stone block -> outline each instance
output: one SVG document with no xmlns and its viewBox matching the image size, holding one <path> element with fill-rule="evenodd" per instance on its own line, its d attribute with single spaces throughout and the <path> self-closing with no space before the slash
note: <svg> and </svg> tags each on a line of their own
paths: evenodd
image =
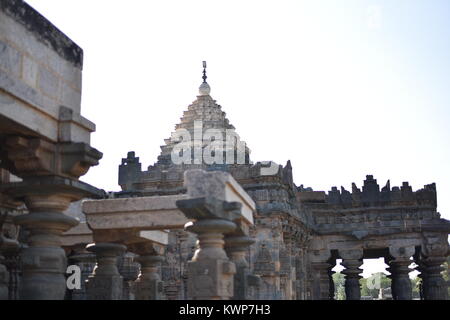
<svg viewBox="0 0 450 320">
<path fill-rule="evenodd" d="M 86 283 L 86 291 L 88 300 L 119 300 L 122 298 L 123 284 L 123 280 L 122 276 L 116 275 L 118 276 L 89 276 L 89 277 Z"/>
<path fill-rule="evenodd" d="M 233 275 L 237 272 L 234 263 L 226 260 L 204 260 L 200 262 L 192 261 L 188 262 L 188 296 L 191 298 L 196 300 L 201 299 L 225 299 L 233 297 Z"/>
<path fill-rule="evenodd" d="M 54 98 L 58 98 L 59 86 L 59 80 L 58 78 L 53 72 L 42 66 L 40 66 L 38 73 L 38 87 L 41 92 L 50 97 Z"/>
<path fill-rule="evenodd" d="M 33 60 L 26 56 L 23 57 L 22 68 L 22 77 L 23 81 L 31 87 L 36 88 L 37 88 L 38 67 L 38 64 Z"/>
<path fill-rule="evenodd" d="M 140 230 L 182 229 L 189 220 L 185 216 L 176 206 L 176 200 L 185 199 L 186 195 L 176 195 L 174 196 L 138 197 L 132 198 L 124 198 L 97 200 L 87 200 L 83 202 L 82 209 L 86 216 L 87 221 L 92 230 L 120 229 L 132 228 Z"/>
<path fill-rule="evenodd" d="M 59 86 L 58 97 L 58 99 L 62 105 L 66 106 L 73 110 L 80 110 L 81 102 L 81 92 L 79 92 L 72 88 L 68 85 L 65 83 L 61 82 Z"/>
<path fill-rule="evenodd" d="M 140 231 L 139 236 L 144 239 L 151 241 L 155 243 L 163 245 L 167 245 L 168 243 L 169 230 L 147 230 L 145 231 Z"/>
<path fill-rule="evenodd" d="M 21 60 L 22 54 L 14 48 L 5 42 L 0 40 L 0 68 L 12 75 L 18 78 L 20 75 Z"/>
</svg>

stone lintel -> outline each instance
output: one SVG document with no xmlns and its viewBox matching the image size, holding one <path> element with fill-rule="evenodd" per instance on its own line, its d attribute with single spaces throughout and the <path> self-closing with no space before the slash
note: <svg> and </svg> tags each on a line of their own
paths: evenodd
<svg viewBox="0 0 450 320">
<path fill-rule="evenodd" d="M 61 245 L 64 247 L 69 247 L 74 246 L 81 243 L 88 244 L 93 242 L 92 232 L 88 227 L 86 222 L 80 222 L 78 225 L 70 229 L 62 234 L 61 239 Z"/>
<path fill-rule="evenodd" d="M 82 210 L 85 214 L 88 225 L 94 232 L 102 230 L 120 230 L 133 229 L 134 231 L 147 230 L 183 229 L 185 224 L 189 221 L 181 211 L 176 207 L 176 200 L 185 199 L 186 195 L 175 195 L 173 196 L 164 196 L 142 197 L 93 200 L 85 200 L 82 204 Z"/>
</svg>

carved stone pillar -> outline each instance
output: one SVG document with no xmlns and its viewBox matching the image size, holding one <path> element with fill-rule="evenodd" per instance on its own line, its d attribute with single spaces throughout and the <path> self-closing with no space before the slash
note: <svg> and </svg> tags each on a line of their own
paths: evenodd
<svg viewBox="0 0 450 320">
<path fill-rule="evenodd" d="M 0 300 L 15 299 L 16 292 L 16 288 L 11 286 L 15 284 L 11 280 L 15 279 L 16 274 L 11 261 L 11 256 L 17 254 L 19 249 L 19 242 L 17 241 L 18 229 L 13 222 L 13 217 L 19 213 L 15 208 L 19 205 L 0 192 Z M 4 176 L 6 172 L 0 168 L 0 184 L 6 180 Z"/>
<path fill-rule="evenodd" d="M 236 271 L 235 265 L 228 258 L 223 248 L 224 247 L 223 234 L 233 231 L 235 227 L 233 222 L 221 219 L 206 219 L 187 224 L 185 229 L 198 234 L 198 248 L 192 259 L 188 264 L 188 297 L 201 300 L 208 299 L 218 300 L 231 298 L 234 292 L 233 285 L 233 276 Z"/>
<path fill-rule="evenodd" d="M 334 282 L 333 277 L 332 277 L 335 272 L 331 270 L 335 267 L 336 263 L 332 263 L 331 265 L 330 263 L 330 267 L 328 270 L 329 288 L 329 300 L 334 300 L 335 292 L 335 286 Z"/>
<path fill-rule="evenodd" d="M 159 274 L 158 269 L 159 266 L 164 259 L 164 256 L 155 255 L 139 256 L 137 260 L 141 265 L 141 272 L 138 278 L 135 283 L 135 294 L 136 300 L 164 300 L 163 287 L 163 283 Z"/>
<path fill-rule="evenodd" d="M 296 271 L 297 287 L 297 291 L 296 296 L 298 300 L 308 300 L 307 292 L 308 282 L 309 284 L 308 277 L 309 275 L 307 271 L 307 247 L 302 243 L 298 249 L 298 253 L 296 256 Z"/>
<path fill-rule="evenodd" d="M 71 202 L 88 196 L 93 197 L 103 196 L 101 191 L 85 183 L 78 181 L 79 177 L 87 172 L 92 165 L 96 165 L 102 154 L 85 143 L 77 142 L 63 142 L 53 143 L 43 139 L 18 136 L 8 136 L 2 143 L 0 155 L 1 159 L 0 165 L 23 180 L 19 182 L 12 182 L 0 185 L 0 192 L 4 193 L 16 200 L 24 202 L 29 212 L 28 214 L 16 216 L 13 222 L 28 231 L 27 247 L 21 252 L 22 274 L 22 280 L 19 287 L 20 299 L 45 299 L 58 300 L 64 298 L 66 290 L 66 282 L 65 275 L 67 262 L 65 253 L 61 246 L 61 234 L 79 223 L 76 219 L 63 214 Z"/>
<path fill-rule="evenodd" d="M 249 265 L 246 258 L 246 254 L 249 246 L 254 243 L 254 240 L 247 236 L 231 236 L 225 238 L 225 248 L 228 255 L 231 261 L 235 264 L 236 268 L 236 273 L 234 277 L 234 289 L 233 300 L 243 300 L 248 299 L 248 278 L 250 275 L 249 269 Z"/>
<path fill-rule="evenodd" d="M 339 253 L 343 260 L 342 264 L 346 269 L 342 273 L 346 275 L 345 282 L 345 286 L 346 300 L 360 300 L 361 296 L 361 290 L 359 281 L 361 277 L 360 274 L 363 270 L 359 268 L 362 264 L 362 258 L 363 254 L 362 250 L 356 249 L 354 250 L 340 250 Z"/>
<path fill-rule="evenodd" d="M 449 234 L 445 233 L 427 233 L 425 236 L 425 242 L 422 247 L 419 266 L 422 273 L 422 278 L 423 282 L 422 286 L 423 292 L 423 298 L 426 300 L 449 300 L 448 293 L 447 284 L 441 273 L 443 270 L 442 264 L 445 262 L 450 251 L 447 238 Z"/>
<path fill-rule="evenodd" d="M 7 191 L 23 199 L 30 213 L 14 217 L 14 222 L 28 230 L 29 234 L 27 241 L 28 247 L 21 251 L 22 273 L 22 279 L 19 289 L 20 299 L 49 299 L 54 300 L 63 299 L 66 291 L 66 282 L 65 275 L 67 262 L 65 253 L 60 244 L 61 234 L 79 223 L 76 219 L 63 214 L 64 210 L 69 206 L 70 202 L 82 197 L 83 191 L 75 186 L 68 184 L 70 180 L 57 177 L 44 177 L 37 179 L 30 179 L 25 182 L 11 183 Z"/>
<path fill-rule="evenodd" d="M 413 247 L 389 247 L 390 254 L 394 259 L 388 262 L 389 266 L 388 271 L 392 274 L 389 276 L 391 279 L 391 286 L 392 296 L 394 300 L 412 300 L 412 288 L 411 281 L 409 277 L 409 273 L 410 271 L 409 266 L 411 263 L 410 257 L 414 254 L 415 248 Z"/>
<path fill-rule="evenodd" d="M 7 300 L 9 296 L 8 286 L 9 278 L 9 274 L 7 270 L 5 264 L 4 266 L 5 259 L 0 250 L 0 300 Z M 0 237 L 0 247 L 2 246 L 3 238 L 1 234 Z"/>
<path fill-rule="evenodd" d="M 91 244 L 86 247 L 88 251 L 95 253 L 97 261 L 97 264 L 93 271 L 92 275 L 89 276 L 86 286 L 87 296 L 88 300 L 120 300 L 122 295 L 123 285 L 123 278 L 119 273 L 117 263 L 118 258 L 126 251 L 126 247 L 124 245 L 112 243 L 97 243 L 95 244 Z"/>
<path fill-rule="evenodd" d="M 423 260 L 424 268 L 423 272 L 426 274 L 422 277 L 423 281 L 423 290 L 424 300 L 447 300 L 449 299 L 448 295 L 447 284 L 443 278 L 441 273 L 444 269 L 441 265 L 446 261 L 446 257 L 442 256 L 438 256 L 434 257 L 429 257 Z"/>
<path fill-rule="evenodd" d="M 161 263 L 165 260 L 162 255 L 164 252 L 164 246 L 160 244 L 150 241 L 146 242 L 136 243 L 129 245 L 129 250 L 139 255 L 135 260 L 140 263 L 141 266 L 139 275 L 137 279 L 134 283 L 135 300 L 161 300 L 165 299 L 163 283 L 158 270 Z"/>
<path fill-rule="evenodd" d="M 74 289 L 72 293 L 72 300 L 87 300 L 86 286 L 86 282 L 93 271 L 95 264 L 95 255 L 91 253 L 87 252 L 79 252 L 68 257 L 72 260 L 80 267 L 81 273 L 81 282 L 80 289 Z"/>
<path fill-rule="evenodd" d="M 122 300 L 134 300 L 133 285 L 139 274 L 139 266 L 134 260 L 134 253 L 128 252 L 118 259 L 119 260 L 118 265 L 118 269 L 120 274 L 123 278 L 123 285 Z"/>
<path fill-rule="evenodd" d="M 330 271 L 333 266 L 329 262 L 331 255 L 329 250 L 314 250 L 309 254 L 309 258 L 311 265 L 311 274 L 310 276 L 311 282 L 312 300 L 330 300 Z"/>
<path fill-rule="evenodd" d="M 229 299 L 233 296 L 234 291 L 233 286 L 233 276 L 236 272 L 236 268 L 233 262 L 229 260 L 224 249 L 224 234 L 229 233 L 236 229 L 235 223 L 229 220 L 218 217 L 223 217 L 227 216 L 227 212 L 237 209 L 231 203 L 211 198 L 196 198 L 198 199 L 181 200 L 177 201 L 177 205 L 186 215 L 189 219 L 199 219 L 194 222 L 190 222 L 185 225 L 185 230 L 198 234 L 198 247 L 191 261 L 188 262 L 188 298 L 196 300 L 204 300 L 212 299 L 216 300 Z"/>
</svg>

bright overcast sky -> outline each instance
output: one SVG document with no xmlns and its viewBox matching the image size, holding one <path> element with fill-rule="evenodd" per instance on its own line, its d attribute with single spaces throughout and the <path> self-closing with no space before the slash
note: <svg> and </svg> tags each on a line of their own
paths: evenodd
<svg viewBox="0 0 450 320">
<path fill-rule="evenodd" d="M 382 188 L 389 178 L 393 187 L 409 181 L 414 191 L 433 181 L 437 184 L 438 210 L 445 218 L 450 219 L 450 64 L 449 60 L 450 44 L 450 0 L 401 0 L 289 1 L 185 1 L 27 0 L 30 4 L 84 49 L 82 115 L 97 124 L 97 130 L 92 136 L 92 145 L 104 154 L 99 166 L 92 168 L 82 180 L 109 191 L 118 191 L 118 166 L 128 151 L 134 150 L 145 168 L 156 161 L 160 148 L 189 104 L 195 100 L 201 80 L 201 60 L 208 62 L 208 81 L 211 87 L 211 95 L 220 104 L 241 137 L 252 151 L 252 162 L 271 160 L 284 165 L 289 158 L 292 162 L 295 184 L 327 191 L 333 186 L 343 186 L 350 191 L 352 181 L 360 187 L 367 174 L 373 174 Z"/>
</svg>

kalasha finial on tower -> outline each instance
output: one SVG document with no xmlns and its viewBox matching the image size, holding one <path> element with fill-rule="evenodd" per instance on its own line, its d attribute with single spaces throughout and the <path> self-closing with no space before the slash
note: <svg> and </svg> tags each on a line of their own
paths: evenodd
<svg viewBox="0 0 450 320">
<path fill-rule="evenodd" d="M 207 78 L 206 73 L 206 61 L 203 61 L 203 83 L 200 85 L 199 90 L 199 95 L 202 96 L 207 96 L 210 94 L 210 90 L 211 90 L 209 85 L 206 81 Z"/>
<path fill-rule="evenodd" d="M 206 61 L 203 61 L 203 75 L 202 79 L 203 77 L 203 82 L 206 83 L 207 76 L 206 75 Z"/>
</svg>

